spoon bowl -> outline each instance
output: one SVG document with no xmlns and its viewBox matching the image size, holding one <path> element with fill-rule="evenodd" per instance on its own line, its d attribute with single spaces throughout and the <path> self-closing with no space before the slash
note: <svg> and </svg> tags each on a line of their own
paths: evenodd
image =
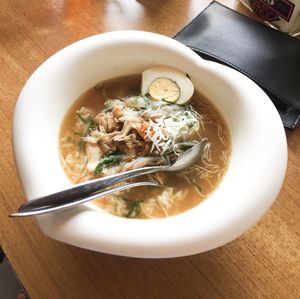
<svg viewBox="0 0 300 299">
<path fill-rule="evenodd" d="M 197 144 L 183 153 L 184 154 L 180 155 L 173 165 L 169 166 L 170 167 L 165 170 L 168 171 L 179 171 L 189 167 L 195 163 L 196 163 L 208 142 L 207 138 L 203 138 L 202 141 Z"/>
</svg>

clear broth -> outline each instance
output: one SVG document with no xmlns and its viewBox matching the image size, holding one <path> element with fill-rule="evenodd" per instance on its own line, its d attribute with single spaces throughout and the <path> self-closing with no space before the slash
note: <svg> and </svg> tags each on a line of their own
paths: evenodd
<svg viewBox="0 0 300 299">
<path fill-rule="evenodd" d="M 150 211 L 143 210 L 136 218 L 160 218 L 175 215 L 190 209 L 197 205 L 218 187 L 228 167 L 229 159 L 231 150 L 229 129 L 220 113 L 209 100 L 202 96 L 199 92 L 195 92 L 191 102 L 193 109 L 203 116 L 204 122 L 204 130 L 200 132 L 202 138 L 206 137 L 211 144 L 209 172 L 205 170 L 208 166 L 203 164 L 202 160 L 197 163 L 198 168 L 190 171 L 188 175 L 189 181 L 183 175 L 183 173 L 162 173 L 154 175 L 153 178 L 163 182 L 166 187 L 140 187 L 125 191 L 126 198 L 131 200 L 148 201 L 171 190 L 174 198 L 171 206 L 167 208 L 156 202 L 154 202 Z M 67 112 L 60 129 L 60 152 L 62 159 L 62 164 L 65 172 L 69 179 L 74 183 L 79 183 L 78 178 L 78 172 L 82 171 L 80 163 L 76 165 L 68 164 L 66 160 L 67 155 L 71 153 L 78 156 L 80 162 L 80 155 L 84 155 L 84 151 L 77 145 L 81 142 L 73 133 L 77 121 L 76 112 L 83 106 L 93 111 L 95 115 L 103 108 L 104 102 L 108 99 L 119 97 L 124 97 L 140 94 L 141 79 L 141 75 L 130 75 L 111 79 L 100 83 L 87 91 L 77 99 Z M 97 206 L 105 209 L 110 199 L 105 197 L 92 201 Z M 73 145 L 66 146 L 66 140 L 73 140 Z M 86 177 L 82 180 L 93 179 L 93 177 Z M 196 188 L 193 182 L 197 184 L 201 188 Z"/>
</svg>

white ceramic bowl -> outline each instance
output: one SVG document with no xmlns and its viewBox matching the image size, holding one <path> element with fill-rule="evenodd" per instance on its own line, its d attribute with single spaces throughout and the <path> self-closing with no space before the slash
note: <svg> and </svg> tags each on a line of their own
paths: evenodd
<svg viewBox="0 0 300 299">
<path fill-rule="evenodd" d="M 28 80 L 19 97 L 15 111 L 13 127 L 13 143 L 16 162 L 25 193 L 28 200 L 63 189 L 71 185 L 63 171 L 59 160 L 58 149 L 58 134 L 60 125 L 69 106 L 85 91 L 100 81 L 122 75 L 141 72 L 149 67 L 162 64 L 177 67 L 188 73 L 197 89 L 214 103 L 222 113 L 229 126 L 232 139 L 232 156 L 229 168 L 219 188 L 206 200 L 191 210 L 176 216 L 165 219 L 151 220 L 126 219 L 95 210 L 83 205 L 69 210 L 37 216 L 37 220 L 41 230 L 50 237 L 67 243 L 97 251 L 125 256 L 158 258 L 182 256 L 203 252 L 222 245 L 238 237 L 258 221 L 271 206 L 279 191 L 284 178 L 287 161 L 287 148 L 285 134 L 279 115 L 266 94 L 252 81 L 236 71 L 216 63 L 205 61 L 188 48 L 172 39 L 167 37 L 151 33 L 135 31 L 120 31 L 93 36 L 77 42 L 58 52 L 41 65 Z"/>
</svg>

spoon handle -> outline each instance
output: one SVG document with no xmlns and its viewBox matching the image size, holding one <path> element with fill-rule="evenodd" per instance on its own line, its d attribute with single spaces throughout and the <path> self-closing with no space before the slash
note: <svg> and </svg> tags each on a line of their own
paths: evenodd
<svg viewBox="0 0 300 299">
<path fill-rule="evenodd" d="M 70 202 L 82 197 L 87 196 L 93 193 L 98 192 L 113 185 L 121 182 L 131 178 L 137 177 L 142 175 L 164 170 L 170 166 L 149 166 L 151 167 L 146 167 L 132 170 L 112 175 L 81 183 L 75 186 L 65 190 L 43 197 L 45 201 L 49 202 L 50 205 L 56 202 L 66 201 Z"/>
<path fill-rule="evenodd" d="M 130 188 L 144 186 L 158 186 L 159 184 L 153 181 L 147 181 L 141 182 L 130 183 L 108 189 L 98 192 L 92 194 L 88 196 L 74 199 L 67 198 L 59 198 L 61 199 L 56 198 L 56 201 L 53 201 L 51 197 L 49 201 L 49 196 L 43 197 L 28 201 L 19 208 L 17 213 L 13 213 L 8 216 L 13 217 L 20 217 L 33 216 L 51 212 L 64 209 L 73 207 L 75 206 L 92 200 L 98 198 L 120 191 Z"/>
</svg>

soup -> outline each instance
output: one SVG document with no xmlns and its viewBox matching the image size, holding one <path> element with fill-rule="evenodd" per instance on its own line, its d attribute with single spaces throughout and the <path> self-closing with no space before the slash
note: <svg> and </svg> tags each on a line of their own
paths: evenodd
<svg viewBox="0 0 300 299">
<path fill-rule="evenodd" d="M 189 103 L 184 105 L 179 105 L 162 100 L 152 100 L 148 94 L 140 96 L 142 78 L 140 74 L 135 74 L 111 79 L 98 84 L 87 91 L 77 99 L 67 112 L 61 126 L 59 140 L 61 163 L 66 174 L 73 184 L 137 168 L 153 165 L 162 165 L 174 160 L 183 152 L 205 138 L 209 141 L 203 153 L 198 162 L 187 169 L 176 173 L 160 172 L 133 180 L 153 180 L 159 183 L 161 187 L 141 187 L 125 190 L 93 201 L 94 205 L 114 215 L 131 218 L 142 218 L 146 219 L 167 217 L 183 212 L 196 206 L 212 192 L 217 188 L 227 170 L 230 153 L 230 136 L 228 128 L 222 116 L 210 101 L 195 91 Z"/>
</svg>

